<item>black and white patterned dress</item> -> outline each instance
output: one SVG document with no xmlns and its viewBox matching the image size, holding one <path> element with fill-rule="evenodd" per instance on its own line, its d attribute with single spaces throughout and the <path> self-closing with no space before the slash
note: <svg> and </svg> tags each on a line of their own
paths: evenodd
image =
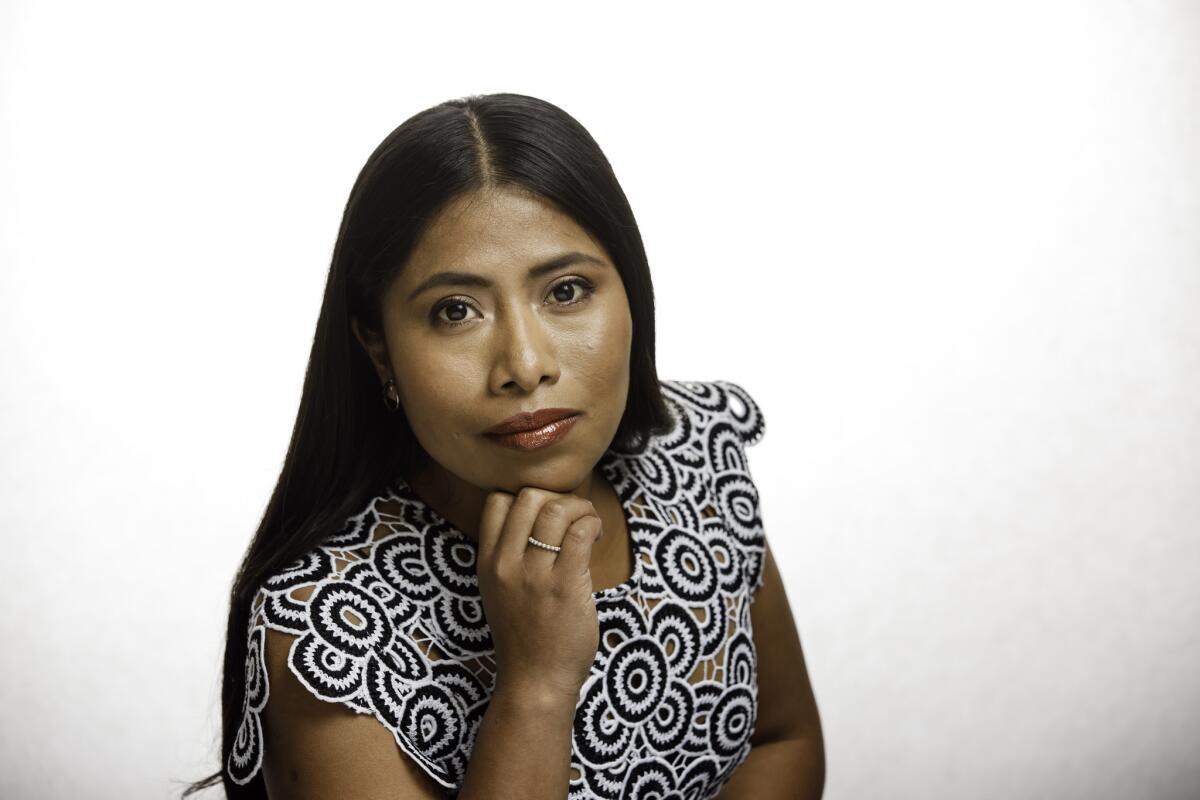
<svg viewBox="0 0 1200 800">
<path fill-rule="evenodd" d="M 765 539 L 757 490 L 750 476 L 745 448 L 763 437 L 764 419 L 755 401 L 736 383 L 661 381 L 662 391 L 676 423 L 672 431 L 655 437 L 641 455 L 606 452 L 599 465 L 621 500 L 635 557 L 632 577 L 623 584 L 595 593 L 601 641 L 589 676 L 581 688 L 574 718 L 569 798 L 712 798 L 748 754 L 757 714 L 757 660 L 748 606 L 762 582 Z M 263 762 L 262 712 L 270 692 L 263 657 L 266 627 L 296 636 L 286 661 L 293 674 L 314 696 L 373 716 L 392 733 L 398 746 L 452 795 L 461 787 L 479 725 L 488 706 L 495 675 L 493 648 L 478 589 L 474 543 L 422 502 L 402 479 L 396 479 L 325 543 L 264 583 L 253 601 L 249 620 L 245 699 L 237 741 L 225 767 L 233 781 L 244 784 L 255 776 Z"/>
</svg>

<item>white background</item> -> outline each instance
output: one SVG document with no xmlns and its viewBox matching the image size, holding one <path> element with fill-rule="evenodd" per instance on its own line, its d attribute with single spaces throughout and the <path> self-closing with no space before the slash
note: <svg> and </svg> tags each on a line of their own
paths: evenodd
<svg viewBox="0 0 1200 800">
<path fill-rule="evenodd" d="M 787 584 L 825 726 L 829 798 L 1194 798 L 1200 796 L 1200 33 L 1200 4 L 1188 2 L 878 2 L 798 4 L 586 4 L 4 3 L 0 8 L 0 261 L 0 530 L 5 568 L 0 586 L 0 796 L 161 798 L 217 768 L 218 682 L 228 587 L 283 463 L 340 214 L 357 172 L 374 146 L 407 116 L 447 98 L 499 90 L 538 95 L 577 116 L 607 152 L 637 214 L 655 276 L 661 377 L 737 380 L 762 404 L 768 435 L 750 454 L 768 534 Z"/>
</svg>

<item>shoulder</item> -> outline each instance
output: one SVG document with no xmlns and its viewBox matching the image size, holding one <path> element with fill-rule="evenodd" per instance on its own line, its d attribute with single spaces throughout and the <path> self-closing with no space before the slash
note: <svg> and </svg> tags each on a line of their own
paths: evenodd
<svg viewBox="0 0 1200 800">
<path fill-rule="evenodd" d="M 765 417 L 759 403 L 742 384 L 728 380 L 691 381 L 660 380 L 663 394 L 677 423 L 673 430 L 655 440 L 654 460 L 660 465 L 660 469 L 641 471 L 673 475 L 672 486 L 694 486 L 693 470 L 707 471 L 706 482 L 723 525 L 743 558 L 747 582 L 753 594 L 763 585 L 766 544 L 759 492 L 751 472 L 747 448 L 761 441 L 765 433 Z"/>
<path fill-rule="evenodd" d="M 429 648 L 435 598 L 446 593 L 429 544 L 434 520 L 390 486 L 321 543 L 263 581 L 253 598 L 247 622 L 246 689 L 237 741 L 226 767 L 232 779 L 241 785 L 250 781 L 264 765 L 264 754 L 273 751 L 263 740 L 274 735 L 269 720 L 318 719 L 318 710 L 344 712 L 337 725 L 386 736 L 428 776 L 445 788 L 455 787 L 453 762 L 469 711 L 458 697 L 442 688 Z M 421 710 L 444 711 L 459 721 L 449 739 L 434 741 Z M 465 686 L 463 694 L 482 697 L 484 686 Z M 291 733 L 274 733 L 275 745 Z M 338 716 L 324 716 L 320 727 Z M 293 726 L 281 722 L 276 731 Z"/>
<path fill-rule="evenodd" d="M 732 471 L 749 479 L 749 464 L 745 450 L 763 440 L 765 432 L 765 418 L 759 403 L 741 384 L 727 380 L 692 381 L 660 380 L 663 396 L 676 423 L 672 430 L 655 438 L 654 449 L 672 452 L 675 461 L 698 467 L 694 462 L 703 453 L 706 467 L 717 475 Z"/>
<path fill-rule="evenodd" d="M 692 421 L 701 422 L 721 430 L 728 429 L 735 433 L 741 445 L 753 445 L 761 440 L 765 432 L 765 419 L 760 406 L 751 394 L 741 384 L 727 380 L 694 381 L 672 380 L 659 380 L 664 396 L 672 410 L 682 410 Z"/>
</svg>

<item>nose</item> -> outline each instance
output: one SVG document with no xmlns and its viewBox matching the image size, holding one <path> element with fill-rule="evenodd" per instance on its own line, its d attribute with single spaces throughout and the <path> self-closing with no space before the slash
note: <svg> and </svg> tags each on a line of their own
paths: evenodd
<svg viewBox="0 0 1200 800">
<path fill-rule="evenodd" d="M 495 328 L 493 363 L 489 380 L 491 391 L 496 394 L 512 393 L 517 386 L 526 393 L 531 393 L 545 380 L 552 384 L 558 381 L 560 370 L 553 338 L 538 312 L 527 305 L 520 309 L 515 302 L 498 312 Z"/>
</svg>

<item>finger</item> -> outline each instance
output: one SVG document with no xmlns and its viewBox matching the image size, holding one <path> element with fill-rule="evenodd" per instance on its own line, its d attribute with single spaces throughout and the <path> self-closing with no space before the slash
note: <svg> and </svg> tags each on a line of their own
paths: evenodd
<svg viewBox="0 0 1200 800">
<path fill-rule="evenodd" d="M 478 564 L 486 564 L 490 563 L 501 535 L 503 525 L 516 498 L 510 493 L 500 490 L 489 492 L 481 513 L 478 534 Z"/>
<path fill-rule="evenodd" d="M 595 541 L 602 535 L 602 523 L 598 516 L 585 516 L 576 520 L 566 531 L 561 545 L 562 549 L 558 554 L 552 567 L 552 572 L 564 578 L 571 578 L 587 572 L 590 568 L 591 555 Z"/>
<path fill-rule="evenodd" d="M 589 514 L 595 515 L 596 513 L 591 503 L 573 494 L 551 496 L 542 506 L 530 530 L 530 535 L 547 544 L 559 545 L 569 526 L 578 519 Z"/>
<path fill-rule="evenodd" d="M 561 546 L 571 525 L 587 516 L 599 517 L 590 502 L 575 495 L 569 494 L 555 497 L 544 503 L 529 533 L 536 539 L 550 545 Z M 550 569 L 560 554 L 530 544 L 525 553 L 526 564 L 536 569 Z"/>
<path fill-rule="evenodd" d="M 500 562 L 517 562 L 522 558 L 527 547 L 532 548 L 527 541 L 531 529 L 543 505 L 556 495 L 548 491 L 532 487 L 523 487 L 517 494 L 504 522 L 496 547 L 495 559 Z M 558 544 L 555 540 L 547 544 Z"/>
</svg>

